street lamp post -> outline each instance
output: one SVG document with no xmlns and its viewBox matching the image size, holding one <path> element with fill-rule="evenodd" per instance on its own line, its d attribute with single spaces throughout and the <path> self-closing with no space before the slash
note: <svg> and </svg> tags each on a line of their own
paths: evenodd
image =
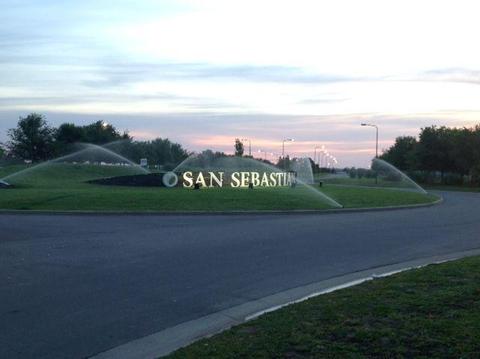
<svg viewBox="0 0 480 359">
<path fill-rule="evenodd" d="M 264 159 L 266 162 L 267 158 L 267 151 L 266 151 L 259 149 L 258 152 L 261 153 L 263 152 L 264 154 Z"/>
<path fill-rule="evenodd" d="M 291 138 L 287 138 L 282 140 L 282 153 L 283 165 L 284 169 L 286 169 L 285 152 L 285 142 L 292 142 L 295 140 Z"/>
<path fill-rule="evenodd" d="M 242 141 L 248 141 L 249 143 L 249 155 L 251 158 L 251 141 L 252 140 L 248 139 L 244 138 L 246 139 L 242 139 Z"/>
<path fill-rule="evenodd" d="M 325 152 L 325 147 L 323 144 L 320 149 L 319 158 L 319 168 L 322 168 L 323 163 L 323 159 L 326 151 Z"/>
<path fill-rule="evenodd" d="M 376 130 L 376 143 L 375 158 L 378 159 L 378 126 L 373 124 L 362 123 L 361 126 L 374 127 Z M 375 184 L 378 184 L 378 175 L 376 171 L 375 172 Z"/>
<path fill-rule="evenodd" d="M 285 146 L 285 142 L 292 142 L 295 140 L 291 138 L 286 138 L 288 139 L 283 139 L 282 144 L 282 158 L 286 157 L 285 156 L 284 154 L 285 150 L 284 152 Z"/>
<path fill-rule="evenodd" d="M 317 160 L 317 149 L 322 148 L 319 146 L 315 146 L 314 149 L 314 157 L 313 159 L 314 165 Z M 319 167 L 320 169 L 320 166 Z"/>
</svg>

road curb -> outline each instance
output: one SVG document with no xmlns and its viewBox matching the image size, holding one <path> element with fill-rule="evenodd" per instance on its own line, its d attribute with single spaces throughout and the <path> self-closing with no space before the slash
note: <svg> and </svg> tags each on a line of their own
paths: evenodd
<svg viewBox="0 0 480 359">
<path fill-rule="evenodd" d="M 59 215 L 110 216 L 114 215 L 125 216 L 183 216 L 228 215 L 283 215 L 328 214 L 347 213 L 368 212 L 385 211 L 409 209 L 429 207 L 443 203 L 443 197 L 439 196 L 439 199 L 432 202 L 416 204 L 395 206 L 355 208 L 346 208 L 315 210 L 264 210 L 210 211 L 120 211 L 77 211 L 73 210 L 69 211 L 27 210 L 8 210 L 0 209 L 0 215 L 3 214 L 9 215 L 13 214 L 18 215 Z"/>
<path fill-rule="evenodd" d="M 413 259 L 408 261 L 379 266 L 313 283 L 281 292 L 233 307 L 190 321 L 186 322 L 150 335 L 124 344 L 91 357 L 91 359 L 146 359 L 162 357 L 180 348 L 188 345 L 198 340 L 224 331 L 234 326 L 256 318 L 261 315 L 317 296 L 352 286 L 381 277 L 385 277 L 408 270 L 455 260 L 470 256 L 480 255 L 480 248 L 422 258 Z"/>
</svg>

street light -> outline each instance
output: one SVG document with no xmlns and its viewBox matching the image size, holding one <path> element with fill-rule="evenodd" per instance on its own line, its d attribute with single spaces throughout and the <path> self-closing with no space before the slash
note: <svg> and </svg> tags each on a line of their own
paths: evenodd
<svg viewBox="0 0 480 359">
<path fill-rule="evenodd" d="M 376 130 L 376 147 L 375 158 L 378 158 L 378 126 L 373 124 L 362 123 L 361 126 L 363 126 L 374 127 Z"/>
<path fill-rule="evenodd" d="M 243 141 L 248 141 L 249 143 L 249 155 L 251 158 L 251 141 L 252 140 L 248 139 L 244 138 L 246 139 L 240 139 Z"/>
<path fill-rule="evenodd" d="M 282 152 L 283 166 L 285 171 L 287 167 L 286 166 L 285 156 L 284 152 L 285 146 L 285 142 L 292 142 L 295 140 L 291 138 L 286 138 L 288 139 L 283 139 L 282 142 Z"/>
<path fill-rule="evenodd" d="M 375 158 L 378 159 L 378 126 L 373 124 L 362 123 L 361 126 L 363 126 L 374 127 L 376 130 L 376 147 Z M 378 174 L 375 170 L 375 184 L 378 184 Z"/>
<path fill-rule="evenodd" d="M 282 144 L 282 158 L 286 157 L 284 155 L 284 150 L 285 142 L 294 142 L 294 139 L 290 138 L 286 138 L 288 139 L 283 139 Z"/>
<path fill-rule="evenodd" d="M 259 148 L 258 153 L 264 153 L 264 159 L 266 162 L 267 156 L 267 151 L 265 151 L 260 149 Z"/>
<path fill-rule="evenodd" d="M 319 146 L 315 146 L 314 149 L 314 155 L 313 159 L 314 165 L 317 160 L 317 149 L 322 148 Z"/>
<path fill-rule="evenodd" d="M 325 168 L 328 168 L 328 160 L 330 156 L 330 153 L 328 151 L 324 151 L 323 154 L 323 156 Z"/>
<path fill-rule="evenodd" d="M 325 155 L 326 151 L 325 152 L 325 147 L 323 144 L 320 148 L 320 150 L 318 156 L 318 160 L 319 168 L 322 168 L 323 163 L 323 159 Z"/>
</svg>

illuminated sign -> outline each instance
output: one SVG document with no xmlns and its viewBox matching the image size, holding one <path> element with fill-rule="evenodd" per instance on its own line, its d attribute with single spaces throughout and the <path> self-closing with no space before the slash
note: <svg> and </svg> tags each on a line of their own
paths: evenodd
<svg viewBox="0 0 480 359">
<path fill-rule="evenodd" d="M 200 172 L 186 171 L 181 174 L 181 178 L 180 185 L 185 188 L 192 188 L 196 185 L 209 188 L 216 187 L 229 187 L 236 188 L 249 187 L 250 184 L 256 187 L 275 187 L 290 186 L 296 183 L 296 176 L 295 172 L 259 172 L 249 171 L 227 172 Z M 163 184 L 167 187 L 173 187 L 177 185 L 179 181 L 178 176 L 172 172 L 168 172 L 162 177 Z"/>
</svg>

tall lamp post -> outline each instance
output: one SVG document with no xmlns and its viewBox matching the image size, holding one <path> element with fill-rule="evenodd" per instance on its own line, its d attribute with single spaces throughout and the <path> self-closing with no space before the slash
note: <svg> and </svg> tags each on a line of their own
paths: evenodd
<svg viewBox="0 0 480 359">
<path fill-rule="evenodd" d="M 283 139 L 282 142 L 282 158 L 286 157 L 285 156 L 284 150 L 285 148 L 285 142 L 292 142 L 295 140 L 291 138 L 286 138 L 288 139 Z"/>
<path fill-rule="evenodd" d="M 376 130 L 376 145 L 375 158 L 378 159 L 378 126 L 373 124 L 362 123 L 361 126 L 374 127 Z M 375 172 L 375 184 L 378 184 L 378 175 L 376 171 Z"/>
<path fill-rule="evenodd" d="M 244 141 L 248 141 L 249 143 L 249 155 L 251 158 L 251 140 L 249 139 L 244 138 L 240 140 Z"/>
<path fill-rule="evenodd" d="M 267 158 L 267 151 L 265 150 L 259 149 L 258 151 L 259 153 L 263 153 L 264 155 L 264 159 L 266 162 Z M 273 155 L 272 153 L 271 155 Z"/>
<path fill-rule="evenodd" d="M 361 126 L 374 127 L 376 130 L 376 147 L 375 158 L 378 158 L 378 126 L 373 124 L 362 123 Z"/>
<path fill-rule="evenodd" d="M 314 149 L 314 157 L 313 159 L 314 165 L 316 161 L 317 163 L 317 149 L 322 148 L 319 146 L 315 146 Z"/>
<path fill-rule="evenodd" d="M 319 168 L 322 168 L 323 163 L 323 159 L 325 155 L 326 151 L 325 152 L 325 147 L 323 144 L 320 149 L 319 156 L 318 155 L 319 159 L 318 158 L 319 162 Z"/>
<path fill-rule="evenodd" d="M 283 166 L 285 171 L 286 169 L 285 152 L 285 142 L 292 142 L 295 140 L 291 138 L 287 138 L 282 140 L 282 152 Z"/>
<path fill-rule="evenodd" d="M 328 151 L 324 151 L 323 157 L 324 163 L 324 167 L 327 168 L 328 168 L 328 160 L 330 156 L 330 153 Z"/>
</svg>

